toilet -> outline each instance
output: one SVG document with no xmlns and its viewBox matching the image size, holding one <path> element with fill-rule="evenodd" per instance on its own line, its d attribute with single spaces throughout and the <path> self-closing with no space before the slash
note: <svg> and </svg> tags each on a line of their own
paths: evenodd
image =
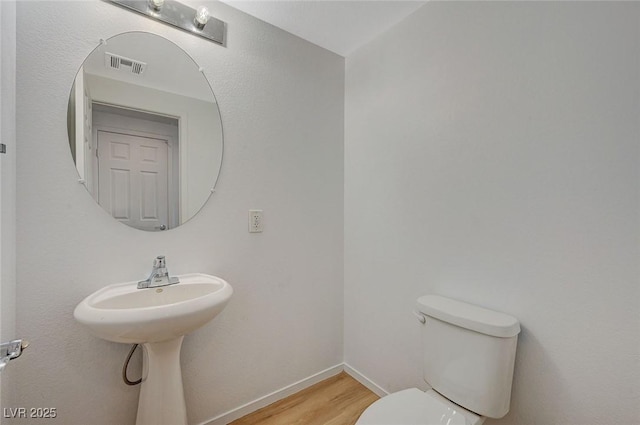
<svg viewBox="0 0 640 425">
<path fill-rule="evenodd" d="M 501 418 L 509 412 L 517 339 L 520 329 L 519 321 L 512 316 L 436 295 L 425 295 L 417 300 L 417 315 L 421 323 L 423 355 L 423 378 L 432 388 L 426 392 L 416 388 L 406 389 L 381 398 L 366 409 L 355 424 L 357 425 L 481 425 L 487 418 Z"/>
</svg>

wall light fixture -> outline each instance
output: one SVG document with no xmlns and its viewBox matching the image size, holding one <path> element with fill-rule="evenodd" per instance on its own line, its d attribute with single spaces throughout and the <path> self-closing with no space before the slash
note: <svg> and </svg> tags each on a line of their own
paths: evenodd
<svg viewBox="0 0 640 425">
<path fill-rule="evenodd" d="M 196 10 L 177 1 L 173 0 L 105 0 L 114 4 L 170 25 L 224 46 L 226 42 L 226 23 L 218 19 L 211 17 L 209 11 L 205 6 L 201 6 Z"/>
</svg>

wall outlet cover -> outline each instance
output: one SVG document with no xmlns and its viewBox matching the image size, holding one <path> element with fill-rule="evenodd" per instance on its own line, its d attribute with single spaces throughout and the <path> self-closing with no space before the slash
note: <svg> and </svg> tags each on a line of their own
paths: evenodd
<svg viewBox="0 0 640 425">
<path fill-rule="evenodd" d="M 263 231 L 263 210 L 250 210 L 249 213 L 249 229 L 248 229 L 250 233 L 258 233 Z"/>
</svg>

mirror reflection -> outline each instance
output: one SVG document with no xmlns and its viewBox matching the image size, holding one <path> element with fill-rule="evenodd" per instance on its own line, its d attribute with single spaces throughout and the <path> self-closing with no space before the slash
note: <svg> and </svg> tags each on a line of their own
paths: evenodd
<svg viewBox="0 0 640 425">
<path fill-rule="evenodd" d="M 131 32 L 115 36 L 102 43 L 87 57 L 77 74 L 71 91 L 68 108 L 68 129 L 71 152 L 80 180 L 97 203 L 116 220 L 141 230 L 160 231 L 176 227 L 193 217 L 201 208 L 212 193 L 221 166 L 223 146 L 222 126 L 218 107 L 209 83 L 200 68 L 186 52 L 165 38 L 145 32 Z"/>
</svg>

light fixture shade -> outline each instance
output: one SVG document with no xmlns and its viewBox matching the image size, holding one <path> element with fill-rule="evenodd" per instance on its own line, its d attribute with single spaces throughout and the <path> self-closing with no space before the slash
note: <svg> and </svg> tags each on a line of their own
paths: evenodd
<svg viewBox="0 0 640 425">
<path fill-rule="evenodd" d="M 195 20 L 195 22 L 198 28 L 201 29 L 205 26 L 208 21 L 210 17 L 210 14 L 208 9 L 204 6 L 199 6 L 196 11 Z"/>
</svg>

